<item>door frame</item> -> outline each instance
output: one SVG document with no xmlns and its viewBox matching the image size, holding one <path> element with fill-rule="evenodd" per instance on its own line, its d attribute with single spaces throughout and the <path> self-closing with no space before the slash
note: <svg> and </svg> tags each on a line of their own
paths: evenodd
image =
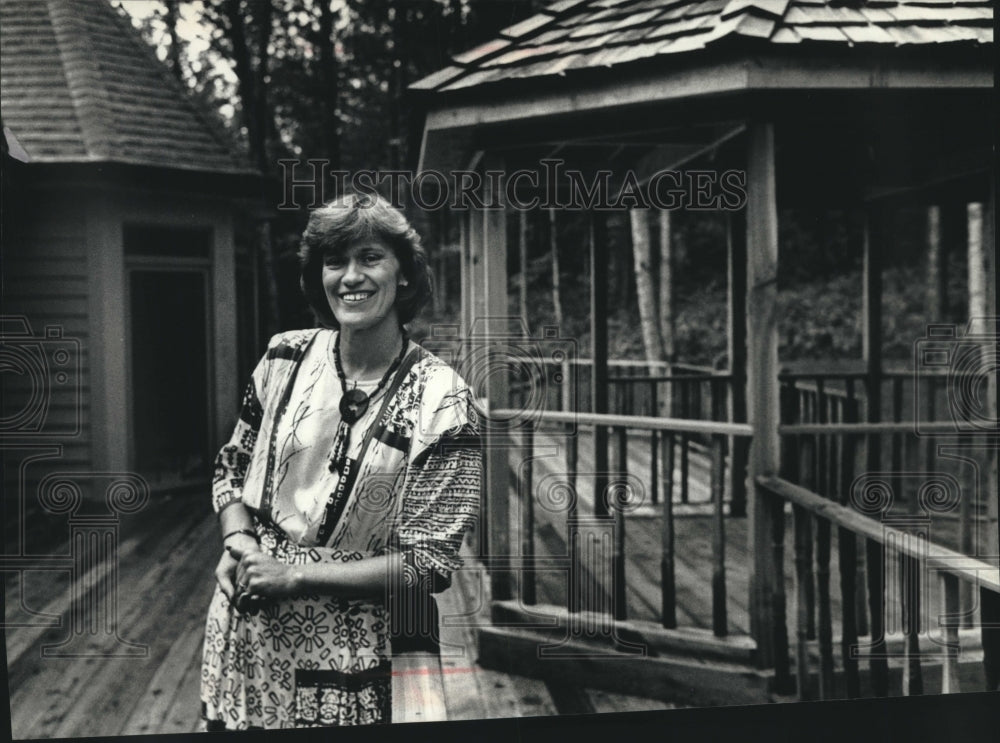
<svg viewBox="0 0 1000 743">
<path fill-rule="evenodd" d="M 210 251 L 209 256 L 201 258 L 142 255 L 126 255 L 124 263 L 125 283 L 125 301 L 127 310 L 124 314 L 126 354 L 126 416 L 131 434 L 127 440 L 127 458 L 129 471 L 138 471 L 135 442 L 138 431 L 134 417 L 134 360 L 131 282 L 133 273 L 141 271 L 160 273 L 191 273 L 200 274 L 205 298 L 205 349 L 206 359 L 205 382 L 207 410 L 206 425 L 206 439 L 209 450 L 205 454 L 210 458 L 216 429 L 215 348 L 213 284 L 213 262 Z"/>
</svg>

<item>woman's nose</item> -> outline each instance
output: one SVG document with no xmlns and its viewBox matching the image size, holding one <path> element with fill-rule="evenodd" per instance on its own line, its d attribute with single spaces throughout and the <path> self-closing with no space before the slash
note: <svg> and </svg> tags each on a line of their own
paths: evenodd
<svg viewBox="0 0 1000 743">
<path fill-rule="evenodd" d="M 364 279 L 357 261 L 352 259 L 348 261 L 345 271 L 343 279 L 344 282 L 349 284 L 358 283 Z"/>
</svg>

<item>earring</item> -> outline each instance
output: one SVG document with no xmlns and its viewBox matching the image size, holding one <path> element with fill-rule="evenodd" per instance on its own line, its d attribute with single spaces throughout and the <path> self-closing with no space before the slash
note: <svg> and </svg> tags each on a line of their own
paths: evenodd
<svg viewBox="0 0 1000 743">
<path fill-rule="evenodd" d="M 404 279 L 399 284 L 400 287 L 404 287 L 408 286 L 408 281 Z"/>
</svg>

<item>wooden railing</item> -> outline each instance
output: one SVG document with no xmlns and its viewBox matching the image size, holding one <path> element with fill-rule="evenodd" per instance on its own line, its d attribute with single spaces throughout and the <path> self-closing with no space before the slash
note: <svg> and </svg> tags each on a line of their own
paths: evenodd
<svg viewBox="0 0 1000 743">
<path fill-rule="evenodd" d="M 570 582 L 566 610 L 571 613 L 612 611 L 617 623 L 629 620 L 626 596 L 627 576 L 626 534 L 628 515 L 635 506 L 630 488 L 628 447 L 638 439 L 650 447 L 652 470 L 645 481 L 655 493 L 661 480 L 664 490 L 651 500 L 661 515 L 660 554 L 660 623 L 664 629 L 677 628 L 674 495 L 675 488 L 684 492 L 690 474 L 682 469 L 680 484 L 672 477 L 678 456 L 683 464 L 692 439 L 707 440 L 712 521 L 712 630 L 716 637 L 724 637 L 728 631 L 725 541 L 726 504 L 736 482 L 742 482 L 746 473 L 727 466 L 726 450 L 742 453 L 735 461 L 744 462 L 752 428 L 745 424 L 650 417 L 550 411 L 537 413 L 509 433 L 517 450 L 517 461 L 524 463 L 512 472 L 520 506 L 519 534 L 509 543 L 520 544 L 518 598 L 524 605 L 536 604 L 536 496 L 533 467 L 537 437 L 543 432 L 552 433 L 569 426 L 575 431 L 566 437 L 565 483 L 568 490 L 564 513 L 570 562 L 566 567 Z M 577 439 L 581 430 L 593 434 L 602 429 L 608 432 L 614 451 L 608 473 L 586 473 L 593 480 L 592 499 L 585 514 L 580 507 Z M 597 559 L 598 564 L 580 565 L 580 525 L 585 521 L 604 531 L 611 553 Z M 495 420 L 514 418 L 523 412 L 511 409 L 490 411 Z M 606 575 L 607 581 L 594 581 L 593 575 Z"/>
<path fill-rule="evenodd" d="M 651 368 L 646 362 L 618 360 L 609 362 L 609 393 L 608 408 L 610 413 L 625 416 L 654 417 L 704 421 L 733 422 L 731 414 L 732 375 L 701 366 L 675 363 L 662 365 L 672 371 L 667 374 L 648 374 Z M 590 400 L 585 397 L 589 388 L 589 359 L 565 363 L 558 367 L 551 363 L 543 369 L 550 376 L 558 372 L 562 383 L 558 385 L 546 385 L 537 379 L 529 382 L 511 380 L 511 406 L 527 407 L 530 396 L 534 405 L 542 404 L 546 410 L 556 411 L 588 409 Z M 680 469 L 679 494 L 682 503 L 689 503 L 689 473 L 691 456 L 706 458 L 711 456 L 711 440 L 706 434 L 678 433 L 679 439 L 676 454 Z M 732 515 L 745 515 L 746 493 L 745 480 L 732 483 Z M 650 436 L 651 453 L 650 483 L 655 483 L 658 466 L 656 436 Z M 531 384 L 544 388 L 542 401 L 537 398 L 538 390 L 530 390 Z M 651 493 L 654 504 L 660 499 L 658 489 L 654 484 Z M 738 459 L 735 467 L 741 471 L 746 467 L 746 459 Z M 723 457 L 730 456 L 728 440 L 723 443 Z M 743 456 L 744 450 L 731 452 L 736 457 Z"/>
<path fill-rule="evenodd" d="M 956 374 L 923 370 L 918 374 L 911 371 L 887 371 L 873 377 L 863 372 L 781 374 L 781 420 L 787 425 L 835 425 L 837 429 L 811 428 L 813 437 L 809 481 L 797 479 L 792 472 L 786 472 L 791 480 L 820 493 L 845 493 L 855 473 L 883 473 L 895 505 L 915 515 L 920 509 L 919 492 L 926 482 L 925 473 L 942 474 L 964 494 L 952 510 L 934 515 L 937 530 L 946 524 L 951 545 L 964 554 L 975 554 L 977 536 L 984 521 L 990 488 L 982 485 L 979 473 L 993 449 L 970 447 L 959 449 L 946 435 L 957 433 L 956 424 L 945 420 L 951 413 L 950 387 L 961 381 Z M 961 585 L 960 606 L 969 607 L 976 600 L 969 585 Z M 782 461 L 790 463 L 797 457 L 793 440 Z M 972 627 L 972 614 L 964 613 L 962 627 Z M 864 422 L 864 427 L 849 427 Z"/>
<path fill-rule="evenodd" d="M 867 653 L 873 694 L 885 697 L 889 692 L 889 657 L 896 654 L 904 658 L 903 679 L 904 694 L 924 693 L 920 637 L 927 628 L 921 609 L 921 587 L 929 573 L 937 574 L 939 585 L 941 638 L 928 637 L 941 649 L 941 693 L 960 691 L 958 664 L 960 619 L 959 586 L 963 583 L 980 590 L 982 607 L 995 606 L 1000 595 L 1000 574 L 995 566 L 931 542 L 912 529 L 913 522 L 877 520 L 779 477 L 758 478 L 758 484 L 776 500 L 778 515 L 773 545 L 779 566 L 783 566 L 784 503 L 791 503 L 794 515 L 796 592 L 797 596 L 795 675 L 799 699 L 862 696 L 858 661 L 860 628 L 856 624 L 857 540 L 864 542 L 871 616 Z M 842 616 L 841 651 L 844 685 L 839 695 L 835 686 L 829 561 L 831 529 L 837 528 L 840 555 Z M 885 593 L 886 564 L 893 559 L 899 560 L 903 639 L 902 649 L 895 651 L 887 643 Z M 810 640 L 818 637 L 819 662 L 818 689 L 812 687 Z M 994 666 L 997 661 L 992 643 L 983 642 L 984 668 Z M 788 655 L 781 653 L 775 670 L 778 678 L 789 678 Z M 782 589 L 775 596 L 774 616 L 784 618 L 786 598 Z M 809 601 L 809 586 L 813 585 L 812 557 L 815 546 L 817 602 Z M 814 628 L 813 607 L 818 607 L 818 634 Z M 778 585 L 784 586 L 783 575 L 779 575 Z"/>
<path fill-rule="evenodd" d="M 921 669 L 921 637 L 927 646 L 927 605 L 937 593 L 944 606 L 940 626 L 944 639 L 944 692 L 957 690 L 957 629 L 974 627 L 978 605 L 980 627 L 997 619 L 996 569 L 970 555 L 983 554 L 972 535 L 984 533 L 983 484 L 978 473 L 989 470 L 989 458 L 997 456 L 993 447 L 959 446 L 953 421 L 920 422 L 920 439 L 913 416 L 903 413 L 902 374 L 889 379 L 891 422 L 859 422 L 871 397 L 866 380 L 858 376 L 815 375 L 810 379 L 786 379 L 782 389 L 782 477 L 758 481 L 782 503 L 791 502 L 795 520 L 794 555 L 797 613 L 795 624 L 798 689 L 801 698 L 834 696 L 831 609 L 831 550 L 835 536 L 839 582 L 841 653 L 844 681 L 840 696 L 854 697 L 861 694 L 857 647 L 859 635 L 871 638 L 867 652 L 872 693 L 882 696 L 889 693 L 889 668 L 886 636 L 901 629 L 903 666 L 904 693 L 920 693 L 925 689 Z M 818 640 L 819 683 L 816 691 L 809 687 L 809 642 Z M 776 510 L 772 548 L 779 559 L 784 549 L 784 513 Z M 783 634 L 785 595 L 779 590 L 774 608 Z M 926 579 L 930 570 L 940 574 L 938 592 L 927 590 Z M 908 453 L 926 448 L 937 454 L 922 461 Z M 777 676 L 788 672 L 780 666 L 788 657 L 778 652 Z"/>
</svg>

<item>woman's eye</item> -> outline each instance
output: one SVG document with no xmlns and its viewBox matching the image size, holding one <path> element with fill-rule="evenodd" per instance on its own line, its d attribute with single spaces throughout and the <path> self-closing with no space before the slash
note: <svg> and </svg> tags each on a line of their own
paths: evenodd
<svg viewBox="0 0 1000 743">
<path fill-rule="evenodd" d="M 377 263 L 382 257 L 382 255 L 377 253 L 367 253 L 361 258 L 366 264 L 371 265 Z"/>
<path fill-rule="evenodd" d="M 339 256 L 326 256 L 324 259 L 324 266 L 332 268 L 337 268 L 342 267 L 345 263 L 344 259 Z"/>
</svg>

